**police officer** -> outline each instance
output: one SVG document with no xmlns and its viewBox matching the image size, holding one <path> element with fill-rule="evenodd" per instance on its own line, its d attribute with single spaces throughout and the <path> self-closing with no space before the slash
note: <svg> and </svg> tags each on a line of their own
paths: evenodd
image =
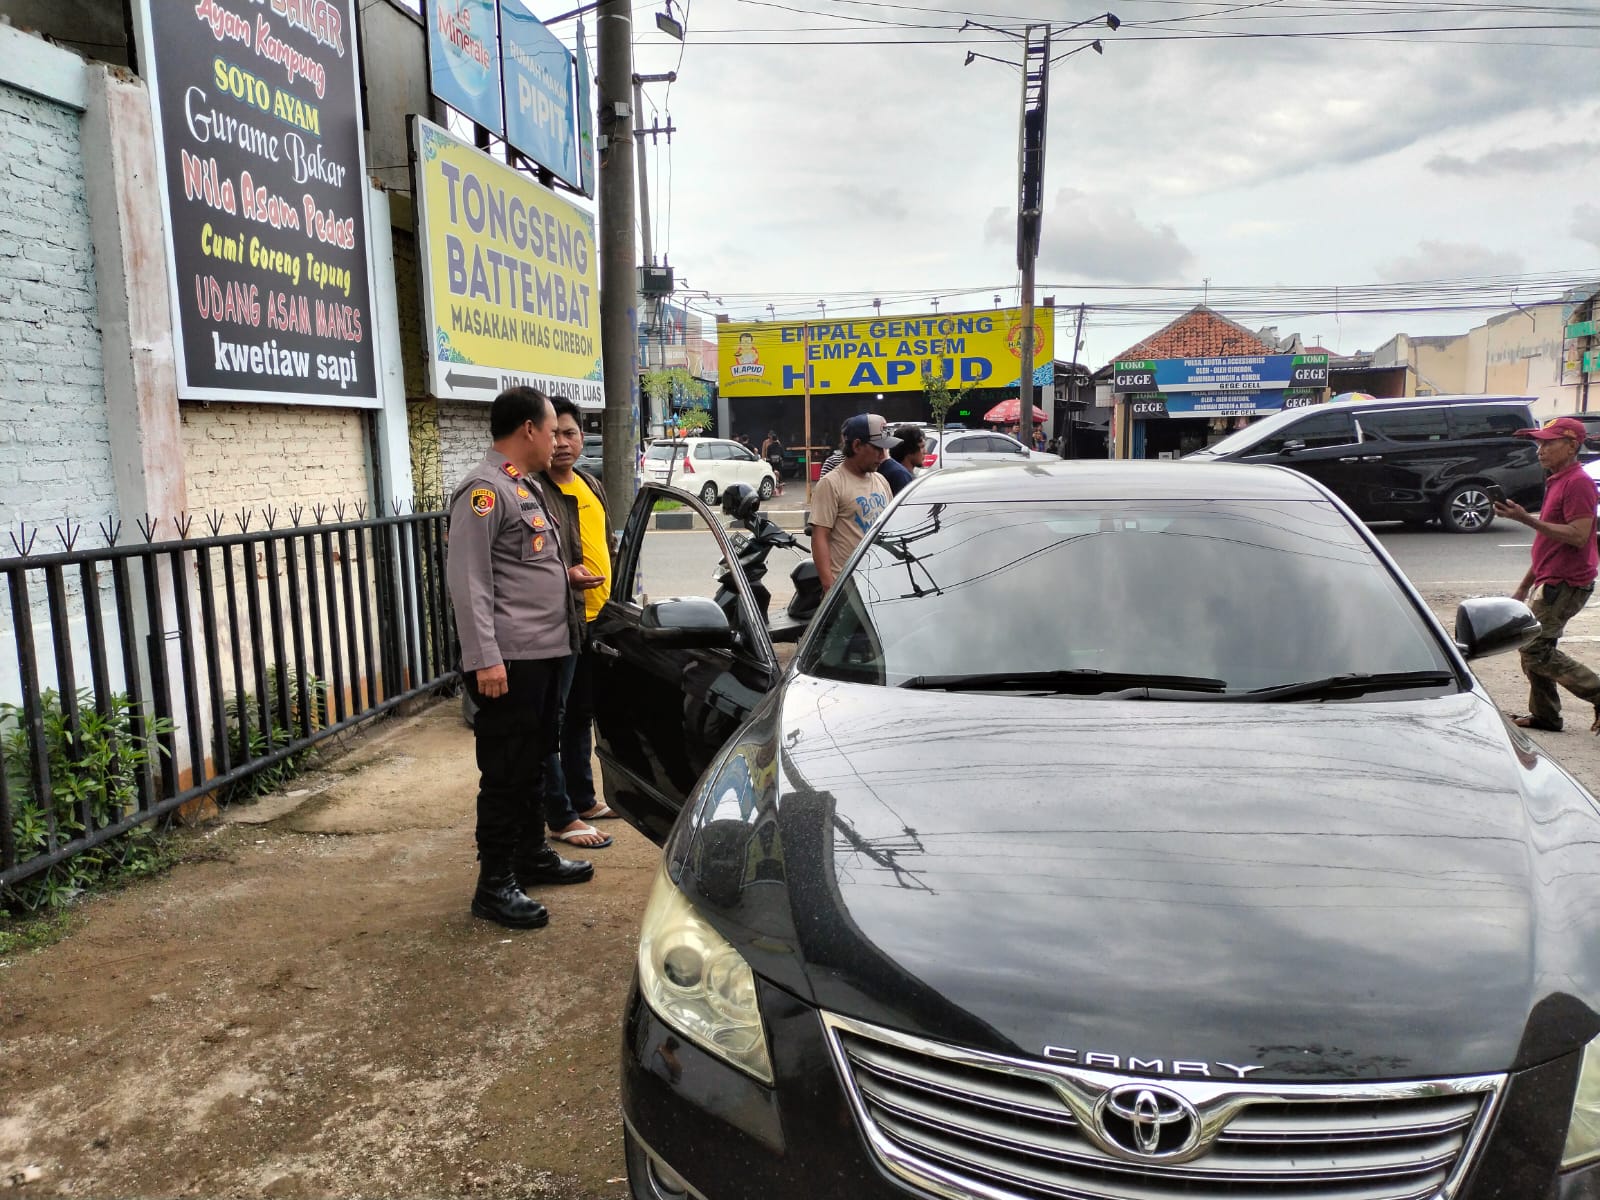
<svg viewBox="0 0 1600 1200">
<path fill-rule="evenodd" d="M 470 909 L 475 916 L 517 929 L 545 926 L 548 910 L 522 890 L 536 884 L 585 882 L 593 876 L 591 863 L 561 859 L 543 840 L 543 761 L 558 745 L 563 665 L 575 650 L 572 593 L 603 582 L 581 565 L 569 568 L 563 559 L 558 519 L 536 479 L 552 460 L 556 417 L 548 398 L 534 388 L 518 387 L 496 396 L 490 411 L 491 448 L 452 495 L 447 576 L 461 648 L 463 676 L 478 706 L 474 727 L 480 780 L 476 830 L 480 875 Z"/>
</svg>

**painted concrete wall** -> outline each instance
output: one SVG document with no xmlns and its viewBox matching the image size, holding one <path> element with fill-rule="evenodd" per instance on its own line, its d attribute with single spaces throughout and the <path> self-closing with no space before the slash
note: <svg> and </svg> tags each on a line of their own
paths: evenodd
<svg viewBox="0 0 1600 1200">
<path fill-rule="evenodd" d="M 464 476 L 482 457 L 489 445 L 489 404 L 439 401 L 438 407 L 439 439 L 442 477 L 446 496 L 452 491 Z"/>
<path fill-rule="evenodd" d="M 52 524 L 68 516 L 93 522 L 116 515 L 110 434 L 102 390 L 103 381 L 94 256 L 81 155 L 81 115 L 76 110 L 0 83 L 0 528 L 24 521 Z"/>
<path fill-rule="evenodd" d="M 230 514 L 242 507 L 257 511 L 270 504 L 285 514 L 291 505 L 344 502 L 352 509 L 358 501 L 370 503 L 370 458 L 365 415 L 362 410 L 318 408 L 303 405 L 185 404 L 181 406 L 183 445 L 187 469 L 189 510 L 199 515 L 217 508 Z"/>
</svg>

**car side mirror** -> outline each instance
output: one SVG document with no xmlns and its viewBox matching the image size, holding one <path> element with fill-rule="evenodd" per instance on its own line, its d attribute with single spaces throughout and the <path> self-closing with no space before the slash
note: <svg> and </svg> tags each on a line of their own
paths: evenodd
<svg viewBox="0 0 1600 1200">
<path fill-rule="evenodd" d="M 721 608 L 713 600 L 702 598 L 666 599 L 647 605 L 641 614 L 639 629 L 643 638 L 657 645 L 676 648 L 724 648 L 734 645 L 734 632 Z"/>
<path fill-rule="evenodd" d="M 1465 657 L 1472 660 L 1520 648 L 1537 636 L 1542 626 L 1527 605 L 1514 599 L 1499 597 L 1465 599 L 1457 608 L 1455 623 L 1455 641 Z"/>
<path fill-rule="evenodd" d="M 1295 439 L 1285 442 L 1279 453 L 1287 455 L 1296 453 L 1306 449 L 1306 443 L 1302 440 Z"/>
</svg>

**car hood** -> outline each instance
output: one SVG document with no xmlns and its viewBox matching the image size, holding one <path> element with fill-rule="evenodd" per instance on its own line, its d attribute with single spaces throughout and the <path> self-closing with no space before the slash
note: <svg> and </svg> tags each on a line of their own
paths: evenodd
<svg viewBox="0 0 1600 1200">
<path fill-rule="evenodd" d="M 1590 860 L 1600 827 L 1591 798 L 1475 691 L 1427 700 L 1288 704 L 1176 703 L 914 692 L 791 676 L 732 744 L 668 847 L 683 888 L 765 978 L 830 1011 L 1001 1053 L 1057 1057 L 1115 1070 L 1138 1058 L 1144 1074 L 1250 1071 L 1250 1079 L 1408 1078 L 1498 1071 L 1556 1057 L 1600 1033 L 1594 1010 L 1600 952 L 1593 917 L 1600 895 Z"/>
</svg>

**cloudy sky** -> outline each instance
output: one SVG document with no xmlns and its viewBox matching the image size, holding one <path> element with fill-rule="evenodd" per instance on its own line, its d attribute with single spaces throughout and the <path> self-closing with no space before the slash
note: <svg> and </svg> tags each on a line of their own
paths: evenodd
<svg viewBox="0 0 1600 1200">
<path fill-rule="evenodd" d="M 1211 286 L 1214 305 L 1227 310 L 1226 287 L 1341 286 L 1360 308 L 1362 284 L 1600 272 L 1600 3 L 1546 5 L 1514 0 L 1275 0 L 1265 3 L 1118 0 L 1119 32 L 1093 26 L 1066 35 L 1058 50 L 1099 35 L 1106 53 L 1075 53 L 1052 71 L 1041 288 L 1064 308 L 1134 300 L 1110 285 Z M 680 70 L 677 85 L 647 91 L 680 129 L 671 147 L 650 152 L 655 241 L 691 285 L 724 299 L 706 306 L 750 318 L 772 301 L 780 314 L 871 312 L 858 294 L 900 297 L 884 309 L 988 307 L 995 290 L 1013 302 L 1018 72 L 984 59 L 963 67 L 965 50 L 1013 58 L 1014 46 L 994 33 L 956 30 L 966 17 L 1013 29 L 1028 18 L 1066 24 L 1100 12 L 1071 0 L 899 0 L 893 5 L 840 0 L 691 0 L 683 48 L 654 32 L 649 3 L 637 11 L 637 71 Z M 1370 348 L 1393 335 L 1469 329 L 1484 313 L 1354 315 L 1284 315 L 1276 323 L 1345 353 Z M 1097 364 L 1164 322 L 1161 317 L 1090 307 L 1084 358 Z M 1418 30 L 1440 32 L 1340 38 L 1260 35 Z M 1513 280 L 1484 289 L 1484 302 L 1509 306 Z M 1524 304 L 1540 292 L 1524 283 L 1514 298 Z"/>
</svg>

